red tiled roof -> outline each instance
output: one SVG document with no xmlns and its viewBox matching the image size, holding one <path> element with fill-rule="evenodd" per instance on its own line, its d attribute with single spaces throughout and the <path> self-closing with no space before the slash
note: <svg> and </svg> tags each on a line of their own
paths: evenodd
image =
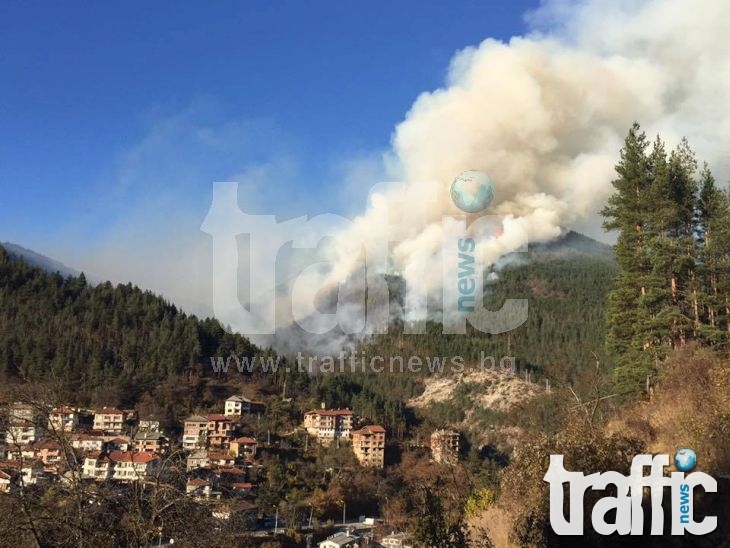
<svg viewBox="0 0 730 548">
<path fill-rule="evenodd" d="M 245 475 L 246 473 L 245 471 L 238 468 L 232 467 L 219 467 L 217 470 L 218 473 L 227 473 L 233 475 Z"/>
<path fill-rule="evenodd" d="M 96 414 L 106 414 L 123 415 L 122 411 L 116 408 L 112 407 L 103 407 L 102 409 L 98 410 L 95 411 Z"/>
<path fill-rule="evenodd" d="M 210 483 L 206 480 L 202 479 L 192 479 L 188 480 L 187 484 L 193 486 L 205 486 L 209 484 Z"/>
<path fill-rule="evenodd" d="M 385 429 L 379 425 L 368 425 L 357 431 L 353 432 L 353 434 L 366 434 L 385 433 Z"/>
<path fill-rule="evenodd" d="M 220 421 L 231 422 L 230 418 L 222 414 L 211 414 L 207 415 L 207 420 L 210 421 L 214 421 L 218 422 Z"/>
<path fill-rule="evenodd" d="M 216 452 L 212 451 L 208 453 L 208 458 L 211 460 L 234 460 L 234 457 L 228 453 L 218 452 Z"/>
<path fill-rule="evenodd" d="M 67 407 L 60 407 L 58 408 L 54 408 L 52 411 L 53 414 L 62 414 L 60 413 L 66 414 L 70 414 L 75 412 L 73 408 Z"/>
<path fill-rule="evenodd" d="M 256 439 L 248 437 L 241 437 L 232 441 L 232 443 L 247 444 L 255 444 L 257 443 Z"/>
<path fill-rule="evenodd" d="M 38 450 L 42 449 L 55 450 L 60 450 L 60 444 L 53 440 L 40 440 L 31 445 L 31 447 Z"/>
<path fill-rule="evenodd" d="M 124 438 L 118 437 L 110 440 L 109 439 L 109 443 L 120 444 L 120 443 L 127 444 L 129 443 L 129 440 Z"/>
<path fill-rule="evenodd" d="M 109 455 L 110 460 L 117 462 L 123 462 L 146 463 L 159 459 L 158 455 L 154 453 L 148 452 L 117 451 L 116 451 L 112 451 Z"/>
<path fill-rule="evenodd" d="M 246 482 L 242 482 L 244 483 L 234 483 L 233 485 L 233 489 L 250 489 L 253 487 L 252 483 Z"/>
<path fill-rule="evenodd" d="M 184 422 L 207 422 L 208 420 L 206 417 L 198 415 L 193 415 L 184 419 Z"/>
</svg>

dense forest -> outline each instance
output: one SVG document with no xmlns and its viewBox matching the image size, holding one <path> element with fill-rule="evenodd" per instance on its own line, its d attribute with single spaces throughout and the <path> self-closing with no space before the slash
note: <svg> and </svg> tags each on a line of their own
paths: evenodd
<svg viewBox="0 0 730 548">
<path fill-rule="evenodd" d="M 637 123 L 633 125 L 627 137 L 616 168 L 617 178 L 612 182 L 615 190 L 603 212 L 606 229 L 619 231 L 615 252 L 620 272 L 609 300 L 607 346 L 616 361 L 614 378 L 618 391 L 636 392 L 650 385 L 661 364 L 671 350 L 681 347 L 693 340 L 723 351 L 730 341 L 730 193 L 719 188 L 708 166 L 698 169 L 698 162 L 685 139 L 670 153 L 659 136 L 651 145 Z"/>
<path fill-rule="evenodd" d="M 211 356 L 269 356 L 273 353 L 259 349 L 243 336 L 229 333 L 214 319 L 201 320 L 184 312 L 157 296 L 128 284 L 114 286 L 108 282 L 93 286 L 83 278 L 49 273 L 11 257 L 0 247 L 0 377 L 7 380 L 53 382 L 71 401 L 132 405 L 146 393 L 155 393 L 162 407 L 172 406 L 181 395 L 160 390 L 161 385 L 187 383 L 191 377 L 202 378 L 208 388 L 227 379 L 214 379 L 208 361 Z M 403 335 L 401 324 L 392 325 L 388 334 L 362 342 L 355 350 L 367 356 L 464 356 L 467 366 L 479 359 L 480 353 L 493 356 L 516 356 L 519 367 L 560 382 L 571 382 L 586 363 L 602 352 L 606 296 L 617 270 L 609 249 L 577 233 L 569 233 L 556 243 L 531 247 L 529 258 L 500 270 L 497 278 L 486 286 L 485 306 L 497 309 L 505 298 L 529 298 L 531 310 L 527 323 L 509 334 L 492 336 L 470 329 L 464 336 L 444 335 L 440 325 L 429 322 L 426 335 Z M 332 407 L 350 407 L 361 415 L 403 434 L 414 421 L 403 403 L 423 390 L 423 377 L 431 373 L 384 375 L 353 373 L 308 377 L 293 370 L 289 374 L 289 392 L 303 404 L 324 402 Z M 269 375 L 263 380 L 269 390 L 282 390 L 283 374 L 277 377 Z M 188 386 L 189 392 L 199 388 L 196 400 L 202 404 L 214 400 L 197 386 Z M 237 375 L 236 383 L 257 380 Z"/>
<path fill-rule="evenodd" d="M 51 382 L 68 391 L 70 401 L 89 402 L 100 389 L 115 404 L 132 404 L 143 394 L 166 380 L 200 372 L 209 356 L 253 356 L 261 352 L 242 335 L 228 333 L 215 319 L 202 320 L 184 313 L 158 296 L 128 284 L 113 285 L 108 282 L 93 286 L 87 283 L 83 274 L 77 277 L 64 277 L 57 273 L 51 274 L 13 258 L 0 246 L 0 379 L 34 382 Z"/>
<path fill-rule="evenodd" d="M 560 240 L 550 245 L 532 246 L 526 256 L 497 271 L 485 287 L 485 309 L 498 310 L 506 299 L 528 299 L 530 312 L 524 324 L 508 333 L 493 335 L 483 333 L 469 326 L 465 335 L 443 334 L 441 324 L 428 322 L 424 335 L 404 334 L 402 325 L 391 326 L 388 333 L 371 340 L 364 348 L 369 355 L 463 356 L 467 365 L 478 363 L 482 355 L 499 357 L 514 356 L 518 361 L 520 370 L 530 369 L 561 382 L 572 382 L 579 371 L 598 356 L 603 356 L 607 297 L 618 271 L 609 248 L 577 233 L 569 232 Z"/>
</svg>

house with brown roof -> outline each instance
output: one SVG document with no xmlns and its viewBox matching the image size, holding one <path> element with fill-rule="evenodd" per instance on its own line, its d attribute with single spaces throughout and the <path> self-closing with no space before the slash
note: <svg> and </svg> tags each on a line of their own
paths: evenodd
<svg viewBox="0 0 730 548">
<path fill-rule="evenodd" d="M 0 462 L 0 469 L 10 474 L 16 474 L 18 482 L 25 486 L 38 484 L 48 479 L 44 473 L 44 464 L 38 459 L 23 459 L 21 460 L 9 460 Z"/>
<path fill-rule="evenodd" d="M 62 449 L 59 443 L 54 440 L 49 440 L 41 440 L 35 443 L 31 446 L 33 450 L 33 457 L 41 460 L 45 465 L 55 464 L 61 462 L 62 458 Z"/>
<path fill-rule="evenodd" d="M 235 464 L 235 457 L 228 452 L 216 451 L 208 451 L 208 457 L 209 461 L 212 466 L 230 467 Z"/>
<path fill-rule="evenodd" d="M 211 513 L 217 519 L 224 521 L 229 521 L 235 523 L 235 529 L 250 530 L 255 528 L 258 508 L 256 505 L 245 501 L 237 500 L 239 501 L 229 501 L 214 508 Z"/>
<path fill-rule="evenodd" d="M 253 488 L 253 484 L 249 482 L 236 482 L 231 485 L 232 490 L 237 494 L 248 494 L 252 492 Z"/>
<path fill-rule="evenodd" d="M 240 437 L 231 441 L 229 445 L 229 452 L 237 458 L 242 458 L 248 462 L 253 462 L 255 459 L 257 448 L 257 441 L 255 438 L 245 437 Z"/>
<path fill-rule="evenodd" d="M 114 437 L 110 439 L 107 439 L 105 443 L 105 447 L 107 451 L 129 451 L 131 447 L 131 443 L 128 437 Z"/>
</svg>

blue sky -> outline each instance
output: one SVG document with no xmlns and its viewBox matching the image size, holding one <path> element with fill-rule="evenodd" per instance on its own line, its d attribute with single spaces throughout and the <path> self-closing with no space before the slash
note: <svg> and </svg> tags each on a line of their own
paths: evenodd
<svg viewBox="0 0 730 548">
<path fill-rule="evenodd" d="M 537 2 L 460 2 L 458 6 L 443 2 L 283 2 L 219 2 L 214 9 L 200 2 L 131 2 L 114 6 L 107 3 L 4 2 L 0 7 L 0 186 L 0 240 L 12 241 L 62 259 L 82 262 L 98 248 L 119 244 L 119 253 L 144 241 L 143 218 L 183 216 L 191 228 L 199 225 L 210 203 L 211 182 L 239 176 L 252 182 L 257 197 L 251 207 L 279 214 L 356 211 L 364 197 L 342 180 L 358 166 L 377 177 L 374 159 L 387 149 L 391 133 L 420 92 L 440 86 L 454 52 L 489 37 L 505 39 L 524 31 L 523 14 Z M 172 223 L 148 223 L 162 230 L 175 230 Z"/>
</svg>

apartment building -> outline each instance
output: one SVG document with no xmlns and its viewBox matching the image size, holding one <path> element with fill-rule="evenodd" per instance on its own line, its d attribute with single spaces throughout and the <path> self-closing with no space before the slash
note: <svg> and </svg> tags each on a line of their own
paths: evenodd
<svg viewBox="0 0 730 548">
<path fill-rule="evenodd" d="M 153 453 L 146 452 L 112 451 L 111 453 L 97 452 L 92 452 L 87 455 L 82 470 L 82 477 L 99 481 L 103 481 L 111 479 L 126 482 L 142 480 L 154 477 L 161 468 L 161 460 L 159 456 Z"/>
<path fill-rule="evenodd" d="M 169 448 L 169 443 L 166 437 L 156 431 L 145 431 L 147 430 L 137 432 L 132 441 L 133 446 L 136 451 L 143 452 L 165 453 Z"/>
<path fill-rule="evenodd" d="M 15 446 L 22 446 L 34 443 L 43 435 L 43 428 L 40 426 L 44 424 L 43 413 L 35 406 L 25 403 L 17 402 L 10 405 L 8 411 L 8 424 L 6 430 L 5 441 L 8 447 Z"/>
<path fill-rule="evenodd" d="M 316 437 L 321 441 L 328 442 L 338 438 L 349 438 L 353 427 L 353 412 L 347 409 L 340 409 L 328 410 L 324 408 L 307 412 L 304 417 L 304 426 L 309 434 Z"/>
<path fill-rule="evenodd" d="M 121 434 L 124 429 L 124 424 L 125 416 L 123 411 L 112 407 L 103 407 L 102 409 L 96 410 L 94 414 L 93 429 L 99 431 L 110 434 Z"/>
<path fill-rule="evenodd" d="M 227 447 L 233 436 L 233 422 L 230 417 L 219 414 L 209 414 L 207 417 L 207 438 L 208 444 L 212 447 Z"/>
<path fill-rule="evenodd" d="M 362 466 L 380 468 L 384 468 L 385 438 L 385 430 L 382 426 L 376 425 L 366 426 L 359 430 L 352 432 L 352 438 L 353 450 L 358 460 Z"/>
<path fill-rule="evenodd" d="M 191 450 L 203 448 L 207 445 L 207 434 L 208 418 L 198 415 L 194 415 L 185 419 L 183 431 L 183 448 L 186 450 Z"/>
</svg>

